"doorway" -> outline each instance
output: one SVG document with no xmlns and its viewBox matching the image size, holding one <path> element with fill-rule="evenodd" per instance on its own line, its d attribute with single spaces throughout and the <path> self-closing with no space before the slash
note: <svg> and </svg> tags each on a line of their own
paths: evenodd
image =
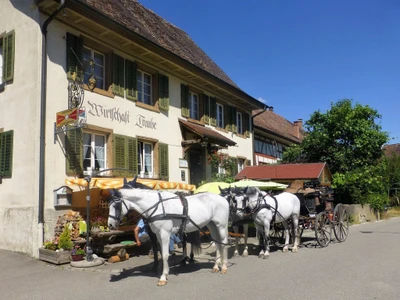
<svg viewBox="0 0 400 300">
<path fill-rule="evenodd" d="M 204 152 L 205 152 L 203 148 L 198 148 L 200 149 L 192 149 L 188 150 L 188 163 L 190 175 L 189 179 L 189 183 L 195 185 L 198 187 L 201 181 L 205 180 L 205 163 Z"/>
</svg>

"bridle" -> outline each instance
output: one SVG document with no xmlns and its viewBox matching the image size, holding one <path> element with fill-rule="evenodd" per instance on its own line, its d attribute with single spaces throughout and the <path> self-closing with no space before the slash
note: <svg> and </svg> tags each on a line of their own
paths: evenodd
<svg viewBox="0 0 400 300">
<path fill-rule="evenodd" d="M 118 227 L 120 224 L 122 220 L 121 215 L 122 217 L 122 204 L 124 205 L 127 211 L 129 211 L 129 209 L 125 202 L 126 201 L 123 201 L 122 197 L 117 197 L 119 196 L 112 195 L 109 203 L 110 207 L 113 203 L 114 205 L 114 212 L 119 212 L 118 214 L 114 215 L 109 214 L 109 218 L 116 220 L 116 226 Z"/>
</svg>

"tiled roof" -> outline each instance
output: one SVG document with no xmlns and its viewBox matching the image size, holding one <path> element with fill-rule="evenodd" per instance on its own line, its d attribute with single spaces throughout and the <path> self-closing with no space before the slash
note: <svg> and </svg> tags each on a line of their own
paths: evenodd
<svg viewBox="0 0 400 300">
<path fill-rule="evenodd" d="M 231 85 L 237 88 L 238 87 L 218 65 L 186 34 L 187 33 L 175 26 L 134 0 L 77 0 L 96 10 L 107 17 L 128 29 L 136 33 L 176 55 L 213 75 Z"/>
<path fill-rule="evenodd" d="M 400 155 L 400 144 L 394 144 L 390 145 L 386 145 L 383 147 L 384 151 L 384 154 L 387 156 L 391 156 L 395 154 Z"/>
<path fill-rule="evenodd" d="M 277 134 L 294 142 L 299 143 L 303 140 L 304 130 L 300 129 L 300 133 L 298 137 L 294 135 L 296 131 L 295 125 L 281 116 L 275 113 L 274 111 L 267 110 L 254 118 L 254 125 L 260 128 L 271 132 Z M 262 111 L 262 109 L 258 110 L 253 110 L 253 116 Z"/>
<path fill-rule="evenodd" d="M 241 172 L 237 174 L 235 178 L 236 180 L 245 179 L 252 179 L 256 180 L 267 179 L 275 180 L 279 179 L 283 180 L 306 179 L 318 179 L 325 166 L 325 163 L 310 163 L 308 164 L 282 164 L 276 165 L 254 166 L 245 167 Z"/>
<path fill-rule="evenodd" d="M 214 130 L 209 128 L 186 121 L 179 119 L 179 124 L 185 128 L 201 137 L 202 138 L 206 138 L 216 142 L 217 144 L 232 146 L 236 145 L 237 144 L 233 141 Z"/>
</svg>

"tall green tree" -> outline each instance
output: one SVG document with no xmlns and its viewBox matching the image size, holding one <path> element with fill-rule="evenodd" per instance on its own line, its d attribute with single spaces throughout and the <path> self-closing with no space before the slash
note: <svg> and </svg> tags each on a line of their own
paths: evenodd
<svg viewBox="0 0 400 300">
<path fill-rule="evenodd" d="M 312 114 L 309 120 L 305 122 L 306 136 L 301 144 L 288 147 L 283 156 L 283 163 L 302 162 L 326 162 L 334 176 L 334 185 L 341 194 L 350 197 L 353 202 L 362 203 L 368 195 L 382 193 L 385 185 L 381 181 L 385 167 L 379 165 L 383 153 L 382 146 L 389 141 L 388 132 L 383 132 L 378 120 L 382 117 L 376 110 L 367 105 L 355 104 L 349 99 L 344 99 L 332 104 L 330 110 L 324 113 L 318 110 Z M 361 179 L 366 181 L 359 185 Z"/>
</svg>

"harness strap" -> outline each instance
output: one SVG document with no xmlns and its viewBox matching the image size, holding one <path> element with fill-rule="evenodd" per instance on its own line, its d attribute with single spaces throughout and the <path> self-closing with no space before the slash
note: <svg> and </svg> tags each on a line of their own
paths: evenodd
<svg viewBox="0 0 400 300">
<path fill-rule="evenodd" d="M 182 236 L 183 232 L 185 231 L 188 220 L 189 219 L 188 214 L 188 204 L 187 199 L 183 194 L 178 192 L 179 193 L 176 193 L 179 197 L 181 201 L 181 203 L 183 207 L 182 219 L 182 223 L 179 230 L 178 235 L 181 236 Z"/>
</svg>

